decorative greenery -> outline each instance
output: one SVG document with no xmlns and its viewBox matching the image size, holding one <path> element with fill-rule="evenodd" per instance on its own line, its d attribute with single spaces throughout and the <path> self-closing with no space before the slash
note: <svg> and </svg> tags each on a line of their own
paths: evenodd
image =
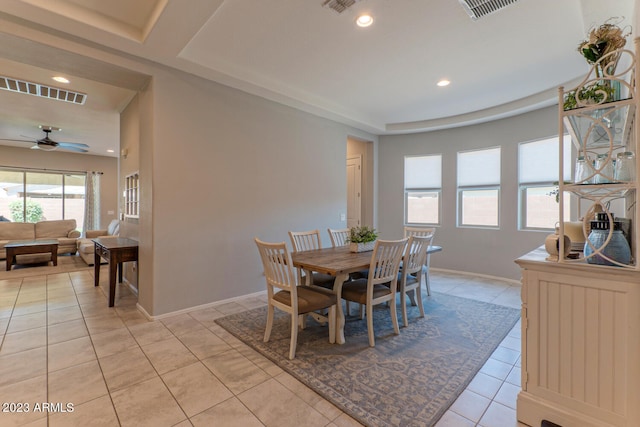
<svg viewBox="0 0 640 427">
<path fill-rule="evenodd" d="M 348 242 L 353 243 L 366 243 L 374 241 L 377 239 L 378 235 L 375 229 L 367 226 L 361 226 L 359 227 L 354 227 L 350 229 L 350 234 L 348 238 Z"/>
<path fill-rule="evenodd" d="M 609 19 L 603 24 L 590 30 L 588 39 L 580 42 L 577 50 L 586 59 L 589 64 L 594 64 L 599 62 L 599 67 L 596 67 L 596 73 L 597 77 L 602 77 L 598 72 L 602 71 L 604 75 L 610 75 L 614 73 L 619 55 L 611 54 L 617 50 L 623 48 L 630 33 L 630 29 L 625 28 L 625 32 L 617 25 L 622 19 L 613 17 Z M 616 20 L 618 22 L 611 22 Z"/>
<path fill-rule="evenodd" d="M 23 222 L 34 223 L 39 221 L 43 219 L 43 211 L 42 207 L 38 202 L 31 200 L 26 200 L 26 222 L 24 218 L 23 199 L 13 201 L 9 204 L 9 208 L 11 213 L 12 220 L 15 222 Z"/>
<path fill-rule="evenodd" d="M 550 196 L 555 196 L 555 200 L 558 204 L 559 202 L 559 198 L 560 194 L 559 187 L 559 183 L 558 181 L 554 181 L 553 183 L 556 187 L 555 189 L 548 193 L 546 194 Z M 570 181 L 564 181 L 564 184 L 569 184 L 572 182 Z"/>
<path fill-rule="evenodd" d="M 569 92 L 565 95 L 563 106 L 564 110 L 570 110 L 578 107 L 578 99 L 580 102 L 580 106 L 584 106 L 586 104 L 598 104 L 613 101 L 614 89 L 610 84 L 610 81 L 599 81 L 588 85 L 582 86 L 579 91 L 573 90 Z"/>
</svg>

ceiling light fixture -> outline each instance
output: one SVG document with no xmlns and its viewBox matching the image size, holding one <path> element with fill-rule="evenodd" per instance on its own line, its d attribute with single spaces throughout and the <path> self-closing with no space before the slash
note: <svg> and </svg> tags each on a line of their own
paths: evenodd
<svg viewBox="0 0 640 427">
<path fill-rule="evenodd" d="M 373 18 L 371 15 L 367 14 L 361 14 L 356 20 L 356 24 L 360 27 L 369 27 L 373 22 Z"/>
<path fill-rule="evenodd" d="M 437 86 L 442 87 L 448 86 L 450 83 L 450 81 L 445 79 L 441 79 L 443 80 L 438 81 Z"/>
<path fill-rule="evenodd" d="M 52 79 L 57 82 L 67 84 L 71 82 L 66 78 L 61 76 L 60 76 L 59 76 L 52 77 Z"/>
</svg>

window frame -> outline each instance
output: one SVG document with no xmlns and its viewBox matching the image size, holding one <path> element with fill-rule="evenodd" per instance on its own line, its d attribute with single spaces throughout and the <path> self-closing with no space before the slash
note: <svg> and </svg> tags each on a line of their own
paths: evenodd
<svg viewBox="0 0 640 427">
<path fill-rule="evenodd" d="M 502 146 L 494 146 L 468 150 L 458 151 L 456 155 L 456 226 L 459 228 L 469 228 L 482 229 L 499 230 L 501 226 L 501 201 L 502 197 L 501 192 L 502 170 Z M 475 152 L 485 151 L 498 149 L 499 156 L 498 167 L 498 174 L 499 176 L 497 184 L 459 185 L 460 171 L 460 154 Z M 464 205 L 463 201 L 465 192 L 470 191 L 496 191 L 497 199 L 496 225 L 473 224 L 473 223 L 468 224 L 463 222 L 463 217 Z"/>
<path fill-rule="evenodd" d="M 517 149 L 517 162 L 518 168 L 517 172 L 518 186 L 518 214 L 517 223 L 518 231 L 552 232 L 555 230 L 555 226 L 559 221 L 559 211 L 556 216 L 553 227 L 535 227 L 527 226 L 528 221 L 527 214 L 527 200 L 526 193 L 529 188 L 552 187 L 559 187 L 554 181 L 538 181 L 522 182 L 520 177 L 521 169 L 520 165 L 521 159 L 521 148 L 523 145 L 556 139 L 559 143 L 560 137 L 557 135 L 533 140 L 519 142 Z M 565 151 L 564 158 L 571 166 L 574 155 L 573 144 L 569 134 L 562 134 L 562 140 L 565 145 Z M 573 199 L 569 196 L 564 202 L 565 208 L 565 221 L 569 221 L 570 213 Z M 572 180 L 572 173 L 570 165 L 563 167 L 565 174 L 563 180 L 566 182 Z M 559 171 L 559 166 L 557 163 L 554 170 Z M 556 145 L 555 149 L 557 153 L 560 147 Z"/>
<path fill-rule="evenodd" d="M 440 153 L 434 153 L 430 154 L 410 155 L 405 155 L 403 161 L 403 167 L 404 207 L 403 221 L 405 226 L 440 226 L 442 218 L 442 169 L 443 155 Z M 419 158 L 421 157 L 438 157 L 440 164 L 440 187 L 427 186 L 411 187 L 407 187 L 406 182 L 406 178 L 407 158 Z M 409 196 L 416 193 L 437 193 L 437 222 L 409 222 Z"/>
</svg>

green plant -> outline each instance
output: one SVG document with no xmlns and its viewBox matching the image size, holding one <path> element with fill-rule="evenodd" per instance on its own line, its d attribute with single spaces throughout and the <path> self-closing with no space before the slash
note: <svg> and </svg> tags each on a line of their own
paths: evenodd
<svg viewBox="0 0 640 427">
<path fill-rule="evenodd" d="M 564 110 L 569 110 L 584 106 L 586 104 L 598 104 L 613 101 L 614 90 L 609 81 L 602 82 L 598 81 L 588 85 L 582 86 L 578 91 L 576 90 L 569 91 L 565 96 L 563 106 Z M 580 101 L 580 105 L 578 105 L 578 100 Z"/>
<path fill-rule="evenodd" d="M 361 226 L 357 227 L 350 228 L 350 234 L 347 240 L 351 243 L 366 243 L 374 241 L 377 239 L 378 235 L 375 229 L 367 226 Z"/>
<path fill-rule="evenodd" d="M 22 199 L 13 201 L 9 204 L 9 208 L 11 213 L 12 220 L 15 222 L 23 222 L 34 223 L 42 220 L 43 216 L 43 210 L 41 206 L 38 202 L 31 200 L 26 200 L 26 222 L 24 216 L 23 203 Z"/>
</svg>

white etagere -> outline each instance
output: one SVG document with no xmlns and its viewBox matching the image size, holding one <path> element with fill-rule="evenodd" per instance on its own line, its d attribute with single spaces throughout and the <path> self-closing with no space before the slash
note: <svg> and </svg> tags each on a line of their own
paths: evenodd
<svg viewBox="0 0 640 427">
<path fill-rule="evenodd" d="M 564 87 L 559 87 L 559 135 L 569 134 L 576 149 L 576 157 L 581 156 L 592 159 L 600 155 L 606 155 L 602 167 L 594 167 L 588 175 L 581 180 L 574 176 L 572 182 L 559 182 L 560 194 L 570 192 L 583 208 L 574 209 L 573 216 L 581 217 L 583 234 L 586 242 L 590 229 L 590 222 L 593 218 L 594 211 L 601 208 L 605 212 L 614 214 L 616 218 L 626 218 L 631 225 L 628 232 L 631 251 L 631 264 L 624 264 L 611 260 L 615 267 L 640 269 L 636 253 L 640 243 L 640 231 L 635 219 L 640 218 L 639 206 L 636 202 L 640 161 L 635 162 L 635 179 L 627 181 L 614 179 L 613 172 L 606 172 L 605 168 L 609 165 L 613 171 L 614 160 L 618 153 L 629 151 L 637 156 L 639 152 L 637 125 L 640 125 L 636 82 L 640 80 L 638 76 L 639 70 L 636 66 L 636 55 L 631 50 L 621 49 L 610 54 L 615 57 L 617 67 L 610 73 L 600 67 L 600 62 L 593 65 L 589 73 L 576 88 L 565 91 Z M 575 108 L 564 110 L 564 101 L 570 93 L 579 94 L 583 88 L 603 82 L 616 89 L 614 93 L 602 93 L 602 99 L 596 103 L 591 99 L 581 99 L 577 96 Z M 564 244 L 565 226 L 563 220 L 566 208 L 563 197 L 559 197 L 559 253 L 564 255 Z M 557 261 L 567 263 L 587 263 L 581 255 L 578 259 L 561 256 Z M 560 146 L 560 177 L 565 176 L 563 168 L 563 150 Z M 594 254 L 606 257 L 602 252 L 606 245 L 594 249 Z M 593 183 L 599 179 L 610 182 L 604 183 Z M 638 38 L 635 43 L 638 52 Z"/>
</svg>

